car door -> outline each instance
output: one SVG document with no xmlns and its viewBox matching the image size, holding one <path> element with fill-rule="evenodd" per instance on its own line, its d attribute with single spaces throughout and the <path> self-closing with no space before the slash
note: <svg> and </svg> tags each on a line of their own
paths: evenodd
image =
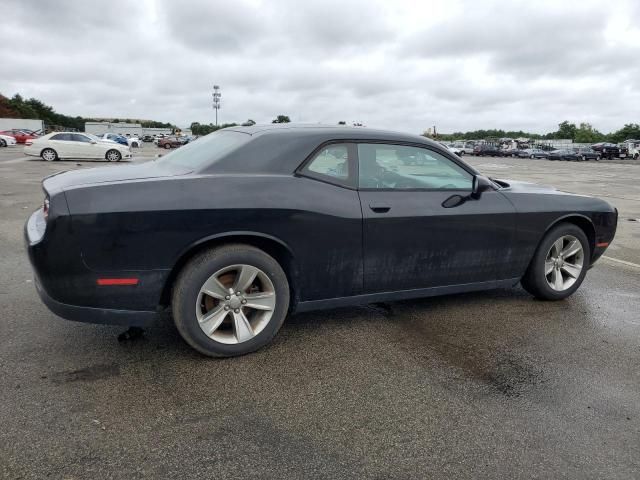
<svg viewBox="0 0 640 480">
<path fill-rule="evenodd" d="M 48 142 L 49 146 L 55 150 L 60 158 L 72 158 L 75 156 L 74 151 L 74 143 L 71 139 L 71 134 L 67 133 L 60 133 L 54 135 L 50 138 Z"/>
<path fill-rule="evenodd" d="M 287 228 L 299 229 L 300 243 L 294 245 L 296 254 L 300 260 L 301 281 L 300 290 L 301 299 L 310 301 L 353 296 L 362 293 L 363 280 L 362 229 L 362 215 L 357 186 L 355 147 L 352 143 L 335 142 L 321 145 L 296 173 L 298 179 L 292 186 L 298 194 L 297 202 L 290 207 L 296 211 L 295 220 Z"/>
<path fill-rule="evenodd" d="M 71 138 L 74 158 L 96 158 L 98 157 L 97 153 L 98 149 L 95 144 L 92 144 L 90 138 L 82 134 L 74 133 L 70 134 Z"/>
<path fill-rule="evenodd" d="M 509 277 L 508 266 L 514 252 L 516 210 L 507 199 L 496 190 L 485 192 L 477 200 L 469 199 L 456 207 L 446 208 L 442 203 L 456 193 L 467 197 L 472 191 L 473 173 L 460 162 L 441 152 L 418 146 L 381 143 L 358 143 L 357 148 L 359 171 L 359 190 L 363 220 L 364 290 L 369 293 L 486 282 Z"/>
</svg>

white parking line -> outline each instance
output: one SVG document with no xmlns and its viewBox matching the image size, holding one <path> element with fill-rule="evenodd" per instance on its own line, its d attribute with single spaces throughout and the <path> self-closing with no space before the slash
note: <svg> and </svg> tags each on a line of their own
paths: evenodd
<svg viewBox="0 0 640 480">
<path fill-rule="evenodd" d="M 638 264 L 610 257 L 606 256 L 602 256 L 603 259 L 618 263 L 637 268 L 640 268 L 640 264 Z"/>
</svg>

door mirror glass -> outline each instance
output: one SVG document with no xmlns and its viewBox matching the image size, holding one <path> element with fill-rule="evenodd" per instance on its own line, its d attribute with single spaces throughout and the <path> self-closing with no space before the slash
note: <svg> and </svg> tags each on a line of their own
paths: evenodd
<svg viewBox="0 0 640 480">
<path fill-rule="evenodd" d="M 486 177 L 482 175 L 475 175 L 473 178 L 473 183 L 471 197 L 475 199 L 480 198 L 481 194 L 486 191 L 493 189 L 493 185 L 491 181 Z"/>
</svg>

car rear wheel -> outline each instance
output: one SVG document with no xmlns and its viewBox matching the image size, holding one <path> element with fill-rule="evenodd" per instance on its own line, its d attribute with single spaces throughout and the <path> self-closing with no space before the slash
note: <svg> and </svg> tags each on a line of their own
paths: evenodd
<svg viewBox="0 0 640 480">
<path fill-rule="evenodd" d="M 171 147 L 172 146 L 168 143 L 165 143 L 164 146 L 165 149 L 170 149 Z"/>
<path fill-rule="evenodd" d="M 208 356 L 223 357 L 242 355 L 255 351 L 271 341 L 282 325 L 289 309 L 289 287 L 286 275 L 276 260 L 261 250 L 247 245 L 237 244 L 217 248 L 203 252 L 192 259 L 181 272 L 175 284 L 172 296 L 172 309 L 175 324 L 182 337 L 191 347 Z"/>
<path fill-rule="evenodd" d="M 45 148 L 41 153 L 41 158 L 46 161 L 54 161 L 58 160 L 58 155 L 56 151 L 50 148 Z"/>
<path fill-rule="evenodd" d="M 589 266 L 590 250 L 588 239 L 582 229 L 575 225 L 562 222 L 547 233 L 540 244 L 521 282 L 526 290 L 537 298 L 544 300 L 561 300 L 573 294 L 579 287 L 584 279 Z"/>
<path fill-rule="evenodd" d="M 112 149 L 112 150 L 107 151 L 105 158 L 107 161 L 114 161 L 118 162 L 121 160 L 122 156 L 120 152 Z"/>
</svg>

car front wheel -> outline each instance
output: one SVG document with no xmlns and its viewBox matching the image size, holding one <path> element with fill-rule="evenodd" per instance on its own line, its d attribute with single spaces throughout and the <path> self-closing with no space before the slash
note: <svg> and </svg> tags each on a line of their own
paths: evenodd
<svg viewBox="0 0 640 480">
<path fill-rule="evenodd" d="M 537 298 L 544 300 L 561 300 L 573 294 L 579 287 L 584 279 L 589 266 L 590 250 L 588 239 L 582 229 L 575 225 L 567 223 L 561 223 L 547 233 L 540 244 L 521 282 L 526 290 Z"/>
<path fill-rule="evenodd" d="M 41 158 L 46 161 L 53 161 L 58 160 L 58 155 L 56 151 L 50 148 L 45 148 L 41 153 Z"/>
<path fill-rule="evenodd" d="M 7 147 L 7 143 L 4 139 L 0 139 L 0 147 Z"/>
<path fill-rule="evenodd" d="M 166 149 L 170 149 L 171 147 L 171 145 L 169 143 L 165 143 L 167 144 L 164 144 L 164 148 Z"/>
<path fill-rule="evenodd" d="M 119 162 L 121 160 L 122 156 L 120 152 L 116 150 L 110 150 L 106 152 L 105 158 L 106 160 L 112 162 L 110 161 L 115 161 Z"/>
<path fill-rule="evenodd" d="M 172 296 L 172 308 L 175 325 L 183 338 L 191 347 L 206 355 L 216 357 L 227 357 L 241 355 L 255 351 L 271 341 L 282 325 L 289 309 L 289 287 L 286 275 L 276 260 L 261 250 L 248 245 L 237 244 L 225 246 L 206 251 L 194 257 L 182 270 L 175 284 Z"/>
</svg>

